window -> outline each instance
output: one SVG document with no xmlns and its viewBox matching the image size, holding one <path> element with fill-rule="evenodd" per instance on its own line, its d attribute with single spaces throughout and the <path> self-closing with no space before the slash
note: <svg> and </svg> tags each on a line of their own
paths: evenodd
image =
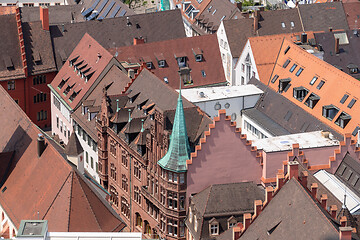
<svg viewBox="0 0 360 240">
<path fill-rule="evenodd" d="M 291 79 L 289 78 L 285 78 L 287 79 L 280 79 L 279 82 L 279 88 L 278 92 L 280 93 L 285 92 L 288 90 L 291 85 L 291 83 L 290 85 Z"/>
<path fill-rule="evenodd" d="M 290 50 L 290 46 L 289 46 L 285 49 L 284 54 L 285 54 Z"/>
<path fill-rule="evenodd" d="M 47 118 L 47 111 L 42 110 L 39 112 L 37 112 L 37 121 L 39 121 L 46 120 Z M 62 123 L 61 121 L 60 131 L 62 132 Z"/>
<path fill-rule="evenodd" d="M 115 182 L 117 178 L 117 173 L 115 165 L 112 163 L 110 165 L 110 176 Z"/>
<path fill-rule="evenodd" d="M 134 167 L 134 175 L 137 179 L 141 180 L 141 168 L 140 164 L 136 161 L 135 160 Z"/>
<path fill-rule="evenodd" d="M 85 151 L 85 155 L 86 157 L 85 160 L 86 158 L 86 163 L 89 163 L 89 156 L 87 151 Z"/>
<path fill-rule="evenodd" d="M 292 21 L 290 22 L 291 28 L 294 28 L 295 26 L 294 22 Z"/>
<path fill-rule="evenodd" d="M 310 91 L 303 87 L 297 87 L 293 89 L 293 97 L 302 102 L 305 97 L 309 92 Z"/>
<path fill-rule="evenodd" d="M 296 76 L 299 76 L 301 74 L 304 69 L 300 67 L 296 73 Z"/>
<path fill-rule="evenodd" d="M 35 76 L 33 79 L 33 85 L 44 84 L 46 84 L 46 75 L 38 75 L 40 76 Z"/>
<path fill-rule="evenodd" d="M 152 62 L 147 62 L 146 64 L 148 69 L 152 69 Z"/>
<path fill-rule="evenodd" d="M 325 81 L 322 80 L 318 85 L 316 88 L 320 90 L 321 89 L 325 82 Z"/>
<path fill-rule="evenodd" d="M 123 174 L 122 177 L 122 186 L 121 184 L 122 189 L 126 192 L 128 192 L 128 180 L 125 174 Z"/>
<path fill-rule="evenodd" d="M 59 127 L 59 118 L 60 117 L 56 116 L 56 125 L 58 129 Z"/>
<path fill-rule="evenodd" d="M 122 150 L 122 163 L 127 169 L 128 163 L 126 151 Z"/>
<path fill-rule="evenodd" d="M 282 28 L 285 28 L 286 26 L 284 22 L 281 23 Z"/>
<path fill-rule="evenodd" d="M 184 174 L 180 174 L 180 184 L 183 184 L 184 182 Z"/>
<path fill-rule="evenodd" d="M 110 188 L 110 202 L 111 204 L 116 206 L 117 208 L 118 206 L 118 192 L 117 192 L 115 187 L 111 185 Z"/>
<path fill-rule="evenodd" d="M 177 60 L 179 68 L 180 67 L 186 67 L 186 57 L 178 57 Z"/>
<path fill-rule="evenodd" d="M 312 80 L 310 81 L 310 85 L 313 85 L 316 81 L 318 78 L 319 77 L 314 76 Z"/>
<path fill-rule="evenodd" d="M 185 13 L 190 19 L 192 12 L 193 11 L 196 9 L 191 5 L 186 9 Z"/>
<path fill-rule="evenodd" d="M 130 210 L 128 201 L 123 197 L 121 197 L 121 212 L 125 217 L 129 219 L 130 217 Z"/>
<path fill-rule="evenodd" d="M 90 157 L 91 168 L 94 169 L 94 162 L 93 157 Z"/>
<path fill-rule="evenodd" d="M 134 186 L 134 198 L 135 202 L 139 203 L 140 205 L 141 203 L 141 196 L 140 191 L 138 186 Z"/>
<path fill-rule="evenodd" d="M 328 106 L 323 106 L 323 116 L 329 119 L 329 120 L 333 120 L 333 119 L 339 111 L 339 109 L 332 105 L 326 105 Z"/>
<path fill-rule="evenodd" d="M 202 70 L 201 69 L 202 77 L 206 77 L 206 74 L 204 70 Z"/>
<path fill-rule="evenodd" d="M 357 127 L 355 127 L 354 131 L 352 133 L 353 136 L 356 136 L 357 135 L 360 128 L 358 125 Z"/>
<path fill-rule="evenodd" d="M 342 104 L 348 99 L 349 95 L 347 94 L 343 94 L 345 95 L 341 98 L 340 103 Z"/>
<path fill-rule="evenodd" d="M 357 100 L 353 98 L 350 102 L 347 107 L 351 109 L 356 102 Z"/>
<path fill-rule="evenodd" d="M 245 66 L 246 65 L 242 64 L 242 72 L 245 72 Z"/>
<path fill-rule="evenodd" d="M 53 97 L 53 101 L 54 105 L 57 109 L 61 111 L 60 101 L 55 97 L 55 94 Z"/>
<path fill-rule="evenodd" d="M 15 90 L 15 80 L 10 80 L 12 81 L 8 81 L 7 86 L 8 86 L 8 90 Z"/>
<path fill-rule="evenodd" d="M 291 62 L 288 58 L 283 65 L 283 68 L 286 68 L 289 64 Z"/>
<path fill-rule="evenodd" d="M 67 128 L 65 124 L 64 126 L 64 137 L 68 136 L 67 135 Z"/>
<path fill-rule="evenodd" d="M 210 227 L 210 234 L 213 235 L 218 235 L 219 233 L 219 227 L 218 223 L 214 224 L 211 224 Z"/>
<path fill-rule="evenodd" d="M 293 72 L 298 65 L 297 64 L 293 64 L 293 65 L 290 69 L 290 70 L 288 71 Z"/>
<path fill-rule="evenodd" d="M 271 82 L 273 83 L 277 80 L 279 76 L 277 75 L 276 75 L 272 78 Z"/>
<path fill-rule="evenodd" d="M 199 54 L 195 55 L 195 58 L 196 62 L 202 62 L 203 60 L 203 55 L 202 54 Z"/>
<path fill-rule="evenodd" d="M 342 112 L 339 116 L 335 122 L 335 124 L 339 125 L 340 127 L 344 129 L 348 123 L 351 119 L 351 116 L 344 112 Z"/>
<path fill-rule="evenodd" d="M 158 64 L 159 68 L 164 68 L 166 64 L 166 61 L 164 60 L 160 60 L 159 62 L 158 60 Z"/>
<path fill-rule="evenodd" d="M 304 104 L 312 109 L 314 108 L 317 103 L 320 99 L 320 97 L 313 93 L 310 94 L 310 95 L 304 103 Z"/>
</svg>

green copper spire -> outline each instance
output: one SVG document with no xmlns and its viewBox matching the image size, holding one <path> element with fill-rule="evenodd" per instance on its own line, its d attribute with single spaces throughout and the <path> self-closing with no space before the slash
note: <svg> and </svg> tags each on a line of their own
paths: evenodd
<svg viewBox="0 0 360 240">
<path fill-rule="evenodd" d="M 180 88 L 176 111 L 173 126 L 172 133 L 170 139 L 170 144 L 168 150 L 166 154 L 163 158 L 158 161 L 158 164 L 164 169 L 176 172 L 186 172 L 186 160 L 190 159 L 190 154 L 191 152 L 187 134 L 185 118 L 181 94 L 181 88 Z"/>
</svg>

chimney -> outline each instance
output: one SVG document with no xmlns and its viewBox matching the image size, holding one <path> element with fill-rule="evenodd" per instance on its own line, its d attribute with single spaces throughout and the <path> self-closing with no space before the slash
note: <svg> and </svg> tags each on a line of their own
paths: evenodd
<svg viewBox="0 0 360 240">
<path fill-rule="evenodd" d="M 339 38 L 335 38 L 335 53 L 338 54 L 339 54 Z"/>
<path fill-rule="evenodd" d="M 337 206 L 335 205 L 331 205 L 330 208 L 330 214 L 332 218 L 336 220 Z"/>
<path fill-rule="evenodd" d="M 329 27 L 329 32 L 332 32 L 333 31 L 332 27 Z"/>
<path fill-rule="evenodd" d="M 243 216 L 243 221 L 244 231 L 250 226 L 251 222 L 251 214 L 249 213 L 245 213 Z"/>
<path fill-rule="evenodd" d="M 40 19 L 42 23 L 42 26 L 43 30 L 49 31 L 49 17 L 48 8 L 42 7 L 42 6 L 38 9 L 40 9 Z"/>
<path fill-rule="evenodd" d="M 340 223 L 341 227 L 346 227 L 347 225 L 347 217 L 346 216 L 342 216 L 340 219 Z"/>
<path fill-rule="evenodd" d="M 308 172 L 306 171 L 302 171 L 301 183 L 303 187 L 307 189 L 308 177 Z"/>
<path fill-rule="evenodd" d="M 141 37 L 137 38 L 134 38 L 133 41 L 133 45 L 145 44 L 143 43 L 145 43 L 145 39 Z"/>
<path fill-rule="evenodd" d="M 321 195 L 320 200 L 321 205 L 323 209 L 327 210 L 327 202 L 328 198 L 326 194 L 322 194 L 324 195 Z"/>
<path fill-rule="evenodd" d="M 241 231 L 243 228 L 243 227 L 242 223 L 239 223 L 231 229 L 233 229 L 233 240 L 238 240 L 240 237 Z"/>
<path fill-rule="evenodd" d="M 288 169 L 289 179 L 292 179 L 294 177 L 296 179 L 298 179 L 298 167 L 299 163 L 296 161 L 289 161 L 288 164 Z"/>
<path fill-rule="evenodd" d="M 306 44 L 307 42 L 307 32 L 306 34 L 305 32 L 301 34 L 301 42 L 302 44 Z"/>
<path fill-rule="evenodd" d="M 129 69 L 128 72 L 128 76 L 130 79 L 134 79 L 135 72 L 134 69 Z"/>
<path fill-rule="evenodd" d="M 258 29 L 259 15 L 259 11 L 257 10 L 255 10 L 254 15 L 254 33 L 255 35 Z"/>
<path fill-rule="evenodd" d="M 273 189 L 270 185 L 269 187 L 266 187 L 266 192 L 265 199 L 266 203 L 269 203 L 271 200 L 273 196 Z"/>
<path fill-rule="evenodd" d="M 277 183 L 276 186 L 277 184 L 277 189 L 281 189 L 285 182 L 285 178 L 283 173 L 278 173 L 276 179 L 277 177 L 276 181 L 277 179 Z"/>
<path fill-rule="evenodd" d="M 37 142 L 37 149 L 38 157 L 40 157 L 44 151 L 46 147 L 45 142 L 45 140 L 43 134 L 39 133 L 38 135 Z"/>
<path fill-rule="evenodd" d="M 351 240 L 352 238 L 352 228 L 350 227 L 340 227 L 339 230 L 339 240 Z"/>
<path fill-rule="evenodd" d="M 254 203 L 254 216 L 257 216 L 261 213 L 262 209 L 262 201 L 260 200 L 255 200 Z"/>
<path fill-rule="evenodd" d="M 316 198 L 317 193 L 318 185 L 317 183 L 312 183 L 311 188 L 311 196 L 312 194 L 313 198 L 317 199 Z"/>
</svg>

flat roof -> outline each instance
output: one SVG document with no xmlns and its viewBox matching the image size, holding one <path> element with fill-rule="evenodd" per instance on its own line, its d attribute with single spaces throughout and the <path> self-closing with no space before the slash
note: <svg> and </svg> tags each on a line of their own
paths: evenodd
<svg viewBox="0 0 360 240">
<path fill-rule="evenodd" d="M 254 85 L 247 84 L 249 85 L 233 86 L 226 86 L 210 87 L 196 88 L 182 89 L 181 93 L 183 97 L 190 101 L 194 103 L 198 102 L 202 102 L 212 100 L 216 100 L 230 98 L 240 97 L 254 95 L 263 93 L 263 91 L 258 88 Z"/>
<path fill-rule="evenodd" d="M 333 137 L 329 136 L 328 132 L 315 131 L 313 132 L 302 133 L 296 134 L 286 135 L 268 138 L 256 140 L 252 141 L 252 145 L 257 147 L 257 149 L 261 149 L 267 152 L 286 151 L 292 149 L 292 144 L 298 143 L 300 148 L 301 149 L 321 147 L 335 146 L 339 145 L 339 141 Z"/>
</svg>

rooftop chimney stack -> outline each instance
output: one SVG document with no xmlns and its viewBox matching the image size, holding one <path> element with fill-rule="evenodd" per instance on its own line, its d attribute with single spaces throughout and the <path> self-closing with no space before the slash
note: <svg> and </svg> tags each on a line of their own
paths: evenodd
<svg viewBox="0 0 360 240">
<path fill-rule="evenodd" d="M 352 228 L 350 227 L 340 227 L 339 230 L 339 240 L 351 240 L 352 238 Z"/>
<path fill-rule="evenodd" d="M 37 142 L 37 149 L 38 157 L 42 157 L 41 156 L 45 149 L 46 148 L 45 141 L 43 134 L 39 133 L 38 135 Z"/>
<path fill-rule="evenodd" d="M 245 230 L 250 226 L 251 222 L 251 214 L 249 213 L 245 213 L 243 216 L 243 222 L 244 230 Z"/>
<path fill-rule="evenodd" d="M 330 214 L 332 217 L 332 218 L 336 220 L 336 216 L 337 210 L 338 210 L 336 205 L 331 205 L 330 208 Z"/>
<path fill-rule="evenodd" d="M 240 223 L 239 223 L 231 229 L 233 229 L 233 240 L 238 240 L 240 237 L 241 232 L 243 228 L 243 225 Z"/>
<path fill-rule="evenodd" d="M 301 176 L 301 183 L 303 187 L 307 188 L 308 178 L 308 172 L 306 171 L 302 171 Z"/>
<path fill-rule="evenodd" d="M 259 15 L 259 10 L 255 10 L 254 15 L 254 33 L 255 35 L 258 29 Z"/>
<path fill-rule="evenodd" d="M 339 38 L 335 38 L 335 53 L 338 54 L 339 54 Z"/>
<path fill-rule="evenodd" d="M 305 32 L 301 34 L 301 42 L 302 44 L 306 44 L 307 42 L 307 32 L 306 34 Z"/>
<path fill-rule="evenodd" d="M 311 186 L 311 195 L 314 196 L 312 197 L 316 199 L 317 194 L 318 184 L 317 183 L 313 183 Z"/>
<path fill-rule="evenodd" d="M 40 9 L 40 19 L 42 23 L 42 29 L 48 31 L 49 31 L 49 15 L 48 8 L 40 6 L 42 7 L 38 8 Z"/>
<path fill-rule="evenodd" d="M 134 79 L 135 73 L 134 69 L 129 69 L 128 72 L 128 76 L 130 79 Z"/>
<path fill-rule="evenodd" d="M 327 210 L 327 202 L 328 198 L 326 194 L 322 194 L 324 195 L 321 195 L 320 202 L 323 209 Z"/>
<path fill-rule="evenodd" d="M 289 179 L 293 178 L 298 179 L 298 167 L 299 163 L 296 161 L 289 161 L 288 164 L 288 169 Z"/>
<path fill-rule="evenodd" d="M 145 44 L 143 43 L 145 43 L 145 39 L 141 37 L 137 38 L 134 38 L 133 41 L 133 45 Z"/>
</svg>

